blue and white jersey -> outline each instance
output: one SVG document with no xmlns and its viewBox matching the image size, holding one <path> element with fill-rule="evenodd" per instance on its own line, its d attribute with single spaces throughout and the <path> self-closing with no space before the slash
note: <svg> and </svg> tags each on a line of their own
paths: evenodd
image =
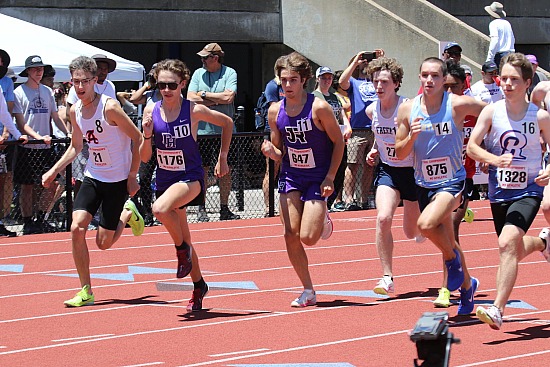
<svg viewBox="0 0 550 367">
<path fill-rule="evenodd" d="M 523 197 L 542 197 L 543 187 L 537 185 L 534 181 L 542 167 L 542 149 L 539 141 L 540 133 L 537 117 L 538 106 L 530 103 L 524 117 L 517 121 L 511 119 L 507 113 L 505 100 L 493 103 L 494 109 L 491 128 L 484 139 L 486 149 L 491 153 L 498 156 L 508 153 L 513 155 L 511 167 L 501 168 L 489 166 L 489 198 L 491 202 L 500 202 L 513 201 Z"/>
<path fill-rule="evenodd" d="M 409 124 L 418 117 L 422 118 L 421 124 L 422 128 L 414 144 L 414 160 L 415 180 L 417 185 L 426 188 L 439 188 L 448 186 L 464 180 L 466 175 L 462 162 L 463 131 L 457 129 L 452 116 L 452 97 L 449 93 L 444 92 L 441 108 L 438 112 L 432 115 L 428 115 L 423 112 L 420 104 L 422 95 L 414 97 Z"/>
<path fill-rule="evenodd" d="M 395 153 L 395 136 L 397 128 L 396 120 L 398 107 L 407 99 L 401 96 L 392 115 L 388 118 L 383 117 L 380 111 L 380 101 L 378 100 L 372 114 L 372 128 L 376 141 L 381 162 L 394 167 L 413 167 L 413 157 L 414 153 L 412 152 L 403 160 L 398 159 Z"/>
</svg>

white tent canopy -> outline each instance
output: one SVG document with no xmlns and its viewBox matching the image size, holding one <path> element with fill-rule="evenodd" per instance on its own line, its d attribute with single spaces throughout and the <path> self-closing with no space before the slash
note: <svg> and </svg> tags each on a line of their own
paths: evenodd
<svg viewBox="0 0 550 367">
<path fill-rule="evenodd" d="M 108 79 L 114 81 L 141 81 L 144 77 L 144 68 L 140 63 L 124 59 L 114 54 L 68 36 L 60 32 L 5 15 L 0 13 L 0 32 L 3 36 L 0 40 L 0 49 L 4 50 L 10 55 L 11 61 L 9 66 L 18 75 L 24 68 L 26 57 L 33 55 L 39 55 L 45 64 L 52 65 L 56 72 L 55 81 L 70 81 L 68 66 L 73 59 L 81 55 L 90 56 L 97 54 L 103 54 L 117 62 L 116 70 L 108 75 Z"/>
</svg>

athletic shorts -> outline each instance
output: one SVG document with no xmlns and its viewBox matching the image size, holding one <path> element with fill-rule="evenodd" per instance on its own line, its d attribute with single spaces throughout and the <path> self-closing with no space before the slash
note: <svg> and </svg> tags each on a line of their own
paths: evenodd
<svg viewBox="0 0 550 367">
<path fill-rule="evenodd" d="M 400 192 L 401 199 L 411 201 L 417 201 L 417 194 L 416 185 L 414 177 L 414 167 L 394 167 L 381 162 L 376 169 L 375 179 L 374 183 L 375 187 L 380 186 L 388 186 Z"/>
<path fill-rule="evenodd" d="M 199 182 L 201 186 L 201 190 L 199 194 L 189 202 L 180 207 L 179 209 L 183 209 L 188 206 L 193 206 L 204 205 L 205 203 L 205 187 L 204 180 L 199 180 Z M 166 190 L 162 191 L 158 190 L 154 192 L 157 199 L 162 196 L 165 192 Z M 185 183 L 190 181 L 180 181 L 181 183 Z"/>
<path fill-rule="evenodd" d="M 361 130 L 353 132 L 351 137 L 348 141 L 347 146 L 348 147 L 347 154 L 347 163 L 358 163 L 365 162 L 366 156 L 372 147 L 374 142 L 374 133 L 370 130 Z"/>
<path fill-rule="evenodd" d="M 542 198 L 538 197 L 525 197 L 517 200 L 499 203 L 491 203 L 491 210 L 493 217 L 495 230 L 499 237 L 505 225 L 513 225 L 527 232 L 534 220 L 538 212 Z"/>
<path fill-rule="evenodd" d="M 454 198 L 461 196 L 464 190 L 465 186 L 465 181 L 461 181 L 454 184 L 445 187 L 437 188 L 426 188 L 417 186 L 417 190 L 418 202 L 421 213 L 437 194 L 441 192 L 447 192 L 453 195 Z"/>
<path fill-rule="evenodd" d="M 17 147 L 16 154 L 14 172 L 14 182 L 16 183 L 30 185 L 34 184 L 41 185 L 42 179 L 42 175 L 48 171 L 56 162 L 56 158 L 53 149 L 33 149 Z"/>
<path fill-rule="evenodd" d="M 474 187 L 473 178 L 466 178 L 465 181 L 465 187 L 463 193 L 463 197 L 461 201 L 461 203 L 459 207 L 462 209 L 467 205 L 467 202 L 472 200 L 474 193 Z"/>
<path fill-rule="evenodd" d="M 322 181 L 316 180 L 311 180 L 307 177 L 285 176 L 281 172 L 278 185 L 278 192 L 281 194 L 286 194 L 292 191 L 297 191 L 301 192 L 300 199 L 305 202 L 311 200 L 321 200 L 326 202 L 327 198 L 321 196 L 321 190 L 320 188 Z"/>
<path fill-rule="evenodd" d="M 83 210 L 94 216 L 101 204 L 102 209 L 100 216 L 100 226 L 108 230 L 116 230 L 118 225 L 123 208 L 125 203 L 128 198 L 127 185 L 127 180 L 111 183 L 107 183 L 88 177 L 84 177 L 80 188 L 74 203 L 73 211 L 79 210 Z"/>
</svg>

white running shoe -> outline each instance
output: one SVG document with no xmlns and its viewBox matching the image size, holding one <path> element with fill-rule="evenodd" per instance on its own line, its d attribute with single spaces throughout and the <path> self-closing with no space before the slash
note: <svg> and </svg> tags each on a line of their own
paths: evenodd
<svg viewBox="0 0 550 367">
<path fill-rule="evenodd" d="M 498 331 L 501 327 L 503 322 L 501 313 L 497 306 L 492 305 L 487 308 L 481 307 L 483 306 L 478 306 L 476 310 L 476 316 L 483 322 L 489 325 L 493 329 Z"/>
<path fill-rule="evenodd" d="M 333 230 L 333 223 L 327 211 L 326 214 L 325 222 L 324 223 L 323 228 L 320 239 L 326 240 L 331 237 Z"/>
<path fill-rule="evenodd" d="M 394 283 L 390 276 L 384 276 L 383 277 L 377 284 L 373 290 L 376 294 L 385 295 L 389 293 L 394 293 Z"/>
<path fill-rule="evenodd" d="M 546 247 L 545 248 L 542 252 L 543 255 L 548 262 L 550 262 L 550 247 L 548 242 L 548 238 L 550 233 L 550 229 L 548 228 L 543 228 L 539 234 L 539 238 L 540 238 L 546 243 Z"/>
<path fill-rule="evenodd" d="M 302 292 L 302 294 L 297 298 L 291 302 L 291 307 L 297 307 L 301 308 L 314 305 L 316 304 L 316 296 L 315 291 L 307 289 Z"/>
</svg>

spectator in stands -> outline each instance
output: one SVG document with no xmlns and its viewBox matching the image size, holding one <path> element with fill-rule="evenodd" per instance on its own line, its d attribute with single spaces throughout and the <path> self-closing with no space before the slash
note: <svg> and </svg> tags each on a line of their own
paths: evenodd
<svg viewBox="0 0 550 367">
<path fill-rule="evenodd" d="M 55 162 L 55 153 L 51 146 L 52 133 L 51 120 L 53 120 L 59 130 L 66 134 L 68 133 L 65 125 L 58 114 L 56 104 L 51 91 L 48 87 L 40 84 L 44 72 L 52 69 L 51 65 L 44 64 L 40 56 L 32 55 L 25 60 L 25 69 L 18 75 L 28 78 L 26 82 L 15 89 L 15 102 L 13 111 L 19 131 L 37 140 L 43 140 L 44 144 L 30 144 L 20 147 L 17 152 L 14 173 L 14 181 L 21 185 L 19 200 L 21 212 L 23 219 L 23 234 L 41 233 L 50 229 L 44 219 L 44 215 L 52 200 L 56 189 L 55 185 L 42 190 L 40 185 L 42 174 L 49 170 Z M 36 208 L 36 221 L 33 221 L 33 212 Z"/>
<path fill-rule="evenodd" d="M 460 65 L 462 48 L 461 47 L 458 43 L 454 42 L 449 42 L 444 48 L 444 50 L 442 56 L 442 60 L 445 61 L 452 59 L 453 60 L 458 64 Z"/>
<path fill-rule="evenodd" d="M 0 140 L 5 141 L 14 139 L 22 134 L 14 126 L 12 119 L 13 115 L 14 98 L 14 84 L 10 72 L 14 74 L 12 70 L 8 67 L 11 61 L 8 53 L 4 50 L 0 49 L 0 87 L 7 112 L 10 116 L 10 122 L 4 112 L 0 124 Z M 13 236 L 17 233 L 6 230 L 3 221 L 9 215 L 12 201 L 13 191 L 13 163 L 16 147 L 13 145 L 0 145 L 0 155 L 3 155 L 2 162 L 6 162 L 3 172 L 0 176 L 0 236 Z M 14 136 L 12 132 L 17 132 Z M 10 135 L 10 128 L 12 133 Z"/>
<path fill-rule="evenodd" d="M 155 103 L 161 100 L 162 96 L 160 92 L 157 87 L 156 80 L 154 76 L 155 70 L 157 64 L 155 62 L 152 67 L 147 76 L 146 82 L 137 90 L 132 93 L 129 101 L 135 105 L 144 104 L 148 105 Z"/>
<path fill-rule="evenodd" d="M 264 93 L 268 102 L 270 106 L 284 98 L 284 92 L 280 84 L 280 81 L 276 75 L 274 78 L 267 83 L 265 88 Z M 266 158 L 266 170 L 262 184 L 262 188 L 264 200 L 264 205 L 265 210 L 264 217 L 269 217 L 269 158 Z M 264 138 L 266 139 L 270 139 L 270 127 L 268 123 L 265 124 L 264 133 L 265 131 Z M 277 177 L 280 167 L 280 161 L 274 161 L 274 173 Z M 275 64 L 275 68 L 277 67 L 278 63 L 282 61 L 284 57 L 283 56 L 278 58 Z"/>
<path fill-rule="evenodd" d="M 206 121 L 222 128 L 219 156 L 214 171 L 217 178 L 230 173 L 227 159 L 233 128 L 233 121 L 227 115 L 183 98 L 181 92 L 189 81 L 190 73 L 186 65 L 180 60 L 163 60 L 158 63 L 155 72 L 158 87 L 162 95 L 162 101 L 146 107 L 144 112 L 143 133 L 144 139 L 140 148 L 140 154 L 143 162 L 149 161 L 153 153 L 151 145 L 153 140 L 157 148 L 156 153 L 158 164 L 155 181 L 156 200 L 153 206 L 153 213 L 165 226 L 174 241 L 178 260 L 177 277 L 182 278 L 189 274 L 194 284 L 194 290 L 186 311 L 198 311 L 202 309 L 202 302 L 209 289 L 201 274 L 198 255 L 192 245 L 190 232 L 187 220 L 186 206 L 202 204 L 205 198 L 205 178 L 201 157 L 196 139 L 200 121 Z"/>
<path fill-rule="evenodd" d="M 347 145 L 347 165 L 344 186 L 344 199 L 346 203 L 346 210 L 368 209 L 368 196 L 372 185 L 374 168 L 366 164 L 366 156 L 374 142 L 374 136 L 371 128 L 372 122 L 365 112 L 366 107 L 377 100 L 376 92 L 371 80 L 367 77 L 367 69 L 369 61 L 367 51 L 362 51 L 353 57 L 349 64 L 340 77 L 339 83 L 343 90 L 347 92 L 351 102 L 352 112 L 350 122 L 353 131 Z M 378 49 L 374 51 L 376 57 L 384 56 L 384 50 Z M 357 194 L 359 202 L 354 202 L 354 198 L 357 184 L 361 190 Z M 362 174 L 361 181 L 359 181 L 359 173 L 362 168 Z M 357 69 L 357 77 L 353 76 Z"/>
<path fill-rule="evenodd" d="M 485 10 L 490 16 L 494 18 L 489 24 L 489 31 L 490 43 L 486 60 L 487 62 L 492 61 L 497 65 L 497 69 L 499 71 L 501 59 L 508 54 L 515 52 L 515 37 L 511 25 L 506 19 L 506 13 L 502 4 L 498 2 L 493 2 L 490 6 L 485 6 Z"/>
<path fill-rule="evenodd" d="M 492 61 L 488 61 L 483 64 L 482 69 L 482 80 L 480 80 L 473 85 L 472 84 L 471 90 L 472 96 L 484 102 L 489 103 L 494 103 L 504 98 L 504 94 L 500 85 L 498 78 L 498 68 L 496 64 Z"/>
<path fill-rule="evenodd" d="M 78 307 L 93 304 L 95 297 L 92 290 L 89 264 L 90 262 L 86 238 L 86 231 L 95 213 L 101 208 L 100 222 L 96 237 L 96 245 L 103 250 L 110 248 L 121 236 L 126 224 L 131 225 L 134 236 L 141 235 L 144 228 L 143 219 L 128 196 L 133 196 L 138 190 L 137 174 L 139 166 L 139 147 L 142 141 L 142 135 L 117 102 L 105 94 L 96 93 L 94 85 L 97 79 L 97 64 L 91 57 L 79 56 L 68 65 L 78 100 L 71 108 L 70 113 L 73 131 L 70 146 L 62 157 L 40 178 L 44 187 L 50 186 L 60 172 L 76 158 L 83 145 L 82 137 L 85 135 L 89 145 L 90 155 L 81 189 L 75 198 L 71 230 L 73 256 L 82 288 L 73 298 L 64 302 L 67 307 Z"/>
<path fill-rule="evenodd" d="M 325 67 L 319 67 L 316 72 L 316 88 L 313 94 L 317 97 L 326 101 L 332 107 L 334 115 L 337 120 L 344 139 L 346 141 L 351 137 L 352 131 L 349 120 L 343 108 L 341 100 L 334 92 L 330 91 L 334 81 L 334 74 L 329 67 L 323 66 Z M 336 174 L 334 181 L 334 191 L 327 200 L 327 208 L 331 208 L 335 200 L 337 193 L 342 191 L 347 163 L 347 150 L 344 146 L 344 153 Z"/>
<path fill-rule="evenodd" d="M 210 43 L 197 53 L 201 59 L 203 67 L 193 73 L 187 92 L 187 99 L 223 113 L 232 118 L 235 114 L 234 100 L 237 92 L 237 74 L 234 69 L 223 64 L 225 54 L 218 43 Z M 240 216 L 235 214 L 229 209 L 228 202 L 231 189 L 231 173 L 219 178 L 220 206 L 220 220 L 229 220 L 240 219 Z M 219 141 L 210 139 L 203 139 L 199 144 L 205 170 L 205 175 L 208 176 L 210 167 L 216 164 L 219 147 Z M 203 120 L 199 125 L 198 135 L 205 135 L 220 134 L 222 129 Z M 207 222 L 209 219 L 204 206 L 200 206 L 198 220 Z M 205 182 L 209 183 L 206 177 Z"/>
<path fill-rule="evenodd" d="M 539 65 L 538 61 L 535 55 L 529 54 L 524 56 L 531 62 L 531 63 L 533 67 L 533 78 L 532 82 L 527 91 L 528 96 L 529 98 L 533 90 L 536 86 L 538 84 L 542 81 L 547 81 L 548 79 L 546 75 L 538 69 L 538 65 Z"/>
<path fill-rule="evenodd" d="M 473 77 L 473 75 L 471 67 L 467 65 L 463 64 L 459 65 L 462 67 L 465 73 L 466 77 L 465 83 L 464 87 L 465 87 L 463 94 L 469 96 L 473 96 L 471 90 L 471 81 Z"/>
<path fill-rule="evenodd" d="M 285 98 L 281 101 L 271 105 L 268 114 L 268 121 L 271 127 L 271 141 L 264 140 L 262 147 L 263 154 L 271 159 L 281 161 L 281 170 L 279 178 L 280 214 L 284 229 L 284 237 L 290 261 L 304 288 L 303 293 L 291 303 L 291 307 L 304 307 L 316 304 L 316 296 L 308 267 L 308 259 L 303 246 L 313 246 L 320 238 L 326 239 L 332 234 L 332 225 L 326 205 L 326 199 L 334 190 L 334 178 L 342 157 L 344 146 L 344 141 L 331 107 L 324 101 L 306 92 L 305 85 L 311 77 L 311 68 L 306 58 L 297 52 L 293 52 L 285 57 L 277 67 L 277 73 L 285 93 Z"/>
<path fill-rule="evenodd" d="M 27 136 L 20 133 L 13 121 L 13 117 L 9 112 L 4 97 L 2 88 L 0 85 L 0 173 L 0 237 L 15 237 L 17 233 L 9 230 L 5 227 L 4 220 L 9 213 L 12 200 L 12 194 L 13 186 L 12 181 L 13 177 L 12 170 L 13 155 L 6 153 L 6 146 L 2 144 L 9 140 L 11 135 L 16 140 L 20 140 L 24 145 L 28 140 Z M 0 78 L 3 72 L 4 71 L 0 70 Z"/>
</svg>

